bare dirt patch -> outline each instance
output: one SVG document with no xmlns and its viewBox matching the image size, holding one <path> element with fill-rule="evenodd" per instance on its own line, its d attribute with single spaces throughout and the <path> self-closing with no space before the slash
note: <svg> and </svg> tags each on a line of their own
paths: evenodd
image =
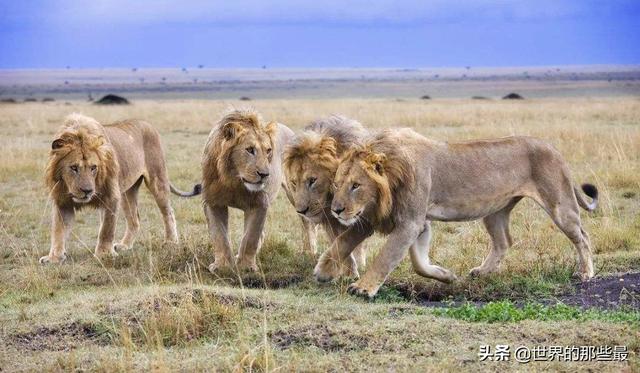
<svg viewBox="0 0 640 373">
<path fill-rule="evenodd" d="M 324 325 L 311 325 L 285 330 L 279 330 L 269 334 L 270 339 L 279 349 L 284 350 L 295 347 L 309 347 L 313 346 L 328 352 L 347 351 L 362 350 L 370 346 L 370 339 L 368 336 L 352 334 L 346 331 L 335 331 Z"/>
<path fill-rule="evenodd" d="M 102 345 L 107 345 L 109 342 L 109 336 L 101 331 L 99 328 L 92 324 L 77 322 L 78 321 L 54 327 L 40 327 L 31 332 L 13 335 L 10 339 L 10 343 L 20 348 L 35 351 L 67 351 L 75 349 L 79 347 L 93 344 Z"/>
<path fill-rule="evenodd" d="M 634 273 L 627 273 L 619 275 L 595 278 L 587 282 L 580 282 L 575 285 L 575 294 L 569 294 L 558 297 L 560 301 L 566 304 L 586 308 L 617 309 L 615 308 L 626 307 L 638 310 L 640 307 L 640 272 Z"/>
</svg>

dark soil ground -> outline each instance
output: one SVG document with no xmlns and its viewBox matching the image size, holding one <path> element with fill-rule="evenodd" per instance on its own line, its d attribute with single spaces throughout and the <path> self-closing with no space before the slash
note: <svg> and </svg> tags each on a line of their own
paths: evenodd
<svg viewBox="0 0 640 373">
<path fill-rule="evenodd" d="M 557 299 L 566 304 L 586 308 L 614 309 L 624 307 L 640 310 L 640 272 L 631 272 L 619 275 L 596 278 L 588 282 L 579 282 L 575 284 L 575 293 L 561 296 Z"/>
<path fill-rule="evenodd" d="M 622 274 L 597 277 L 587 282 L 576 281 L 573 285 L 573 289 L 550 299 L 541 299 L 540 303 L 551 305 L 561 303 L 586 309 L 605 309 L 610 310 L 624 308 L 636 310 L 640 310 L 640 272 L 631 272 Z M 419 304 L 428 307 L 447 307 L 453 305 L 459 305 L 467 302 L 461 301 L 450 302 L 446 301 L 427 299 L 418 302 Z M 489 303 L 486 301 L 473 301 L 469 302 L 479 306 Z M 517 299 L 513 303 L 522 305 L 524 304 L 521 300 Z"/>
</svg>

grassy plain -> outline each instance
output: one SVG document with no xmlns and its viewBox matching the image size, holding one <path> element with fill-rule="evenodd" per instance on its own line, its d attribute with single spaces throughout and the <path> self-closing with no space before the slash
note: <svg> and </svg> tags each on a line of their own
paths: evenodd
<svg viewBox="0 0 640 373">
<path fill-rule="evenodd" d="M 300 253 L 301 235 L 295 212 L 281 192 L 268 217 L 266 243 L 260 255 L 262 273 L 238 277 L 232 273 L 214 276 L 205 269 L 213 258 L 199 199 L 172 199 L 182 243 L 176 246 L 162 244 L 161 218 L 148 192 L 141 192 L 141 233 L 133 249 L 113 260 L 100 260 L 92 256 L 99 218 L 95 212 L 81 212 L 68 247 L 69 261 L 61 266 L 39 266 L 37 259 L 48 252 L 50 208 L 43 182 L 43 171 L 52 137 L 65 115 L 74 111 L 93 116 L 103 123 L 134 116 L 151 122 L 162 134 L 172 181 L 185 190 L 199 180 L 201 150 L 211 126 L 228 107 L 247 105 L 238 101 L 208 100 L 146 100 L 122 107 L 99 107 L 81 101 L 0 105 L 0 359 L 0 370 L 66 370 L 123 371 L 138 370 L 303 371 L 383 370 L 414 371 L 473 370 L 576 370 L 615 371 L 640 369 L 640 328 L 637 301 L 640 284 L 630 284 L 622 296 L 636 298 L 636 308 L 608 311 L 528 306 L 537 302 L 551 303 L 574 290 L 570 276 L 575 267 L 575 250 L 538 206 L 528 200 L 518 205 L 512 216 L 511 231 L 515 241 L 498 274 L 480 280 L 467 279 L 466 273 L 481 262 L 491 243 L 480 222 L 435 224 L 431 261 L 453 270 L 462 281 L 448 286 L 415 276 L 407 260 L 393 272 L 374 303 L 354 298 L 346 293 L 347 282 L 320 286 L 310 278 L 315 259 Z M 533 135 L 554 143 L 570 165 L 575 182 L 593 182 L 601 191 L 600 207 L 595 213 L 582 215 L 593 244 L 597 277 L 640 269 L 640 99 L 630 96 L 617 98 L 545 98 L 517 101 L 456 99 L 274 99 L 249 102 L 266 118 L 278 120 L 297 130 L 314 118 L 337 112 L 357 119 L 370 128 L 409 127 L 438 140 L 455 141 L 512 135 Z M 479 362 L 479 345 L 526 345 L 628 345 L 629 362 Z M 445 306 L 470 301 L 478 305 L 494 301 L 486 311 L 474 306 L 446 312 L 423 306 L 436 301 Z M 240 213 L 233 212 L 230 223 L 235 248 L 239 243 L 242 222 Z M 368 242 L 372 257 L 385 239 L 377 235 Z M 124 232 L 124 220 L 119 218 L 118 235 Z M 518 317 L 521 304 L 527 313 Z"/>
</svg>

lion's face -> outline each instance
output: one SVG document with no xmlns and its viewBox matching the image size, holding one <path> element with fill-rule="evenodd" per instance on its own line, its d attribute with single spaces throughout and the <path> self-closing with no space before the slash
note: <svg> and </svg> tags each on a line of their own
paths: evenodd
<svg viewBox="0 0 640 373">
<path fill-rule="evenodd" d="M 331 170 L 321 166 L 309 159 L 305 159 L 300 162 L 300 173 L 293 173 L 287 172 L 289 186 L 293 193 L 294 204 L 297 212 L 311 221 L 316 222 L 320 222 L 323 217 L 325 207 L 329 207 L 331 199 L 331 188 L 334 172 Z"/>
<path fill-rule="evenodd" d="M 379 189 L 378 183 L 374 180 L 375 176 L 372 174 L 377 172 L 374 166 L 363 160 L 359 159 L 349 159 L 342 162 L 338 168 L 334 182 L 335 193 L 331 206 L 332 213 L 342 225 L 349 226 L 355 223 L 360 219 L 368 215 L 369 211 L 378 203 Z"/>
<path fill-rule="evenodd" d="M 84 156 L 80 150 L 74 150 L 59 163 L 61 180 L 65 185 L 68 192 L 75 203 L 86 203 L 92 200 L 96 192 L 96 181 L 98 170 L 99 157 L 94 153 L 89 153 Z"/>
<path fill-rule="evenodd" d="M 74 202 L 80 204 L 90 203 L 99 191 L 107 175 L 104 160 L 111 158 L 111 148 L 102 135 L 90 135 L 86 130 L 82 130 L 65 132 L 57 139 L 53 141 L 48 172 L 50 179 L 49 183 L 52 188 L 57 184 L 61 184 L 60 191 Z"/>
<path fill-rule="evenodd" d="M 236 174 L 248 191 L 257 192 L 263 190 L 266 182 L 270 175 L 272 167 L 274 136 L 276 123 L 271 123 L 264 128 L 256 129 L 249 129 L 238 126 L 234 126 L 234 122 L 226 126 L 234 128 L 225 128 L 225 138 L 229 141 L 234 143 L 230 156 Z"/>
<path fill-rule="evenodd" d="M 286 179 L 293 196 L 293 202 L 297 212 L 312 222 L 320 223 L 324 216 L 324 209 L 329 207 L 332 197 L 331 188 L 338 162 L 336 154 L 336 141 L 330 137 L 321 137 L 314 134 L 303 134 L 296 143 L 285 150 L 284 162 Z"/>
</svg>

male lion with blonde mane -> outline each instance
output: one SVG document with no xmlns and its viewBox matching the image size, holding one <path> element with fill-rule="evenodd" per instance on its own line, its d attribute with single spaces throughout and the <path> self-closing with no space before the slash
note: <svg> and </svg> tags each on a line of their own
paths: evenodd
<svg viewBox="0 0 640 373">
<path fill-rule="evenodd" d="M 263 240 L 263 230 L 268 208 L 275 198 L 283 180 L 282 163 L 282 154 L 286 145 L 293 139 L 294 133 L 287 126 L 274 122 L 264 123 L 259 114 L 251 110 L 233 110 L 225 115 L 213 128 L 205 146 L 202 161 L 204 209 L 214 249 L 215 260 L 209 267 L 210 271 L 232 266 L 232 254 L 228 231 L 228 207 L 237 208 L 244 211 L 244 233 L 236 259 L 235 264 L 238 269 L 257 270 L 256 257 Z M 310 224 L 301 218 L 306 232 L 310 229 Z M 308 238 L 305 238 L 305 247 L 310 245 Z"/>
<path fill-rule="evenodd" d="M 284 167 L 286 179 L 290 190 L 292 203 L 298 213 L 314 225 L 312 230 L 308 233 L 312 244 L 312 253 L 316 255 L 315 226 L 322 225 L 331 243 L 338 237 L 341 237 L 341 244 L 347 245 L 351 244 L 351 237 L 374 232 L 368 224 L 360 224 L 349 227 L 340 224 L 336 218 L 331 215 L 330 205 L 333 197 L 331 187 L 339 163 L 339 159 L 348 149 L 361 142 L 368 133 L 359 122 L 339 115 L 333 115 L 313 122 L 304 128 L 304 132 L 298 135 L 287 148 L 284 155 Z M 361 245 L 356 248 L 351 248 L 358 264 L 363 267 L 365 263 L 365 254 Z"/>
<path fill-rule="evenodd" d="M 597 205 L 597 188 L 587 183 L 582 186 L 583 192 L 594 200 L 589 203 L 572 182 L 568 167 L 557 150 L 545 141 L 529 137 L 515 137 L 451 144 L 432 141 L 409 129 L 383 131 L 367 141 L 365 145 L 349 152 L 341 161 L 336 174 L 332 213 L 343 225 L 352 226 L 363 219 L 371 224 L 375 230 L 388 235 L 387 241 L 364 276 L 349 286 L 352 293 L 373 297 L 389 274 L 409 251 L 414 270 L 420 275 L 450 283 L 457 277 L 448 270 L 429 263 L 430 221 L 467 221 L 482 219 L 492 241 L 492 248 L 482 265 L 472 270 L 471 275 L 482 275 L 495 271 L 512 241 L 508 227 L 510 212 L 523 197 L 533 198 L 548 214 L 554 222 L 576 247 L 578 254 L 578 276 L 584 281 L 593 277 L 594 272 L 589 239 L 581 224 L 579 206 L 591 212 Z M 333 247 L 320 258 L 314 272 L 317 280 L 326 281 L 345 273 L 355 265 L 347 247 Z"/>
<path fill-rule="evenodd" d="M 174 214 L 169 202 L 169 192 L 185 197 L 195 196 L 200 193 L 200 185 L 196 185 L 191 193 L 182 192 L 173 187 L 169 181 L 159 135 L 149 123 L 136 120 L 127 120 L 103 126 L 94 119 L 80 114 L 68 115 L 52 143 L 46 174 L 46 182 L 53 200 L 51 238 L 51 247 L 48 255 L 40 258 L 40 263 L 60 263 L 66 259 L 65 242 L 70 232 L 76 211 L 86 207 L 101 209 L 101 224 L 95 255 L 109 254 L 117 255 L 116 249 L 123 250 L 131 247 L 139 228 L 137 201 L 138 190 L 143 180 L 152 193 L 163 216 L 166 241 L 179 242 Z M 122 240 L 114 246 L 117 211 L 120 202 L 127 221 L 126 231 Z"/>
</svg>

